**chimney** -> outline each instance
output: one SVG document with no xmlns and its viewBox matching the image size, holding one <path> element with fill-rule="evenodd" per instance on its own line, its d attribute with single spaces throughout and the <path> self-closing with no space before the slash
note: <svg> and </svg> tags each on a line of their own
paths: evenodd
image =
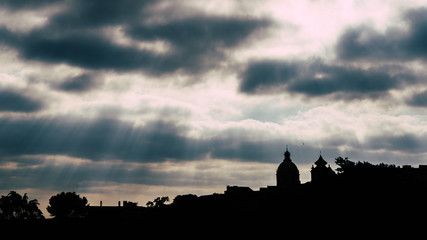
<svg viewBox="0 0 427 240">
<path fill-rule="evenodd" d="M 121 205 L 121 202 L 119 200 L 118 202 L 118 207 L 122 206 Z"/>
<path fill-rule="evenodd" d="M 102 207 L 102 201 L 100 201 L 100 207 Z"/>
</svg>

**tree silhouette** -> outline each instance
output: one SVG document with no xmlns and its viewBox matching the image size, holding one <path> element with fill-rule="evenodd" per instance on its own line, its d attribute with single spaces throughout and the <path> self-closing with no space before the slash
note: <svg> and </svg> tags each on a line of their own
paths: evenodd
<svg viewBox="0 0 427 240">
<path fill-rule="evenodd" d="M 394 184 L 400 184 L 408 181 L 413 182 L 414 179 L 407 175 L 405 175 L 406 172 L 392 164 L 391 165 L 383 163 L 377 164 L 376 165 L 365 161 L 352 162 L 347 158 L 337 157 L 335 162 L 339 167 L 335 170 L 337 170 L 341 181 L 348 183 L 358 184 L 360 186 L 371 186 L 369 187 L 378 186 L 397 186 Z"/>
<path fill-rule="evenodd" d="M 58 219 L 63 219 L 82 218 L 86 217 L 87 213 L 88 202 L 85 197 L 82 198 L 74 192 L 66 192 L 68 193 L 61 192 L 61 193 L 51 197 L 49 200 L 49 205 L 46 210 L 53 216 Z"/>
<path fill-rule="evenodd" d="M 342 158 L 341 156 L 336 158 L 335 157 L 335 162 L 339 167 L 335 170 L 337 170 L 338 174 L 342 174 L 346 172 L 348 170 L 354 168 L 355 164 L 354 162 L 350 161 L 348 157 Z"/>
<path fill-rule="evenodd" d="M 166 204 L 165 203 L 169 201 L 169 197 L 167 196 L 165 197 L 158 197 L 152 201 L 148 201 L 146 204 L 147 207 L 150 208 L 160 208 L 166 206 Z"/>
<path fill-rule="evenodd" d="M 175 197 L 172 204 L 176 206 L 177 205 L 192 205 L 196 202 L 198 198 L 197 195 L 191 194 L 187 194 L 185 195 L 179 195 Z"/>
<path fill-rule="evenodd" d="M 30 220 L 41 219 L 45 219 L 42 213 L 38 207 L 39 203 L 36 199 L 28 200 L 28 197 L 26 193 L 22 196 L 14 191 L 10 191 L 10 193 L 6 196 L 2 196 L 0 199 L 0 219 L 11 220 L 25 220 L 32 219 Z"/>
<path fill-rule="evenodd" d="M 341 157 L 337 157 L 336 159 L 335 157 L 335 162 L 339 167 L 336 169 L 339 174 L 351 174 L 356 171 L 357 171 L 359 175 L 363 172 L 364 173 L 371 171 L 375 172 L 375 174 L 381 174 L 383 169 L 388 171 L 393 170 L 397 168 L 394 164 L 389 165 L 389 164 L 382 163 L 375 165 L 368 162 L 361 162 L 359 161 L 355 163 L 355 162 L 350 161 L 348 157 L 343 158 Z"/>
</svg>

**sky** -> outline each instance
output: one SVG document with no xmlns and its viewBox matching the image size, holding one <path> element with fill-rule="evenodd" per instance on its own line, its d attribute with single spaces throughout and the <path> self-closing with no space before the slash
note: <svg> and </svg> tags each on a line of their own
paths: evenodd
<svg viewBox="0 0 427 240">
<path fill-rule="evenodd" d="M 63 191 L 72 191 L 87 197 L 91 205 L 116 205 L 118 201 L 129 200 L 142 205 L 158 196 L 174 196 L 189 193 L 201 195 L 223 192 L 227 185 L 249 186 L 254 189 L 276 184 L 275 174 L 287 145 L 294 163 L 298 166 L 302 183 L 310 181 L 310 169 L 320 154 L 335 169 L 334 159 L 340 155 L 354 161 L 416 166 L 427 163 L 427 31 L 427 6 L 424 1 L 403 0 L 379 1 L 374 0 L 342 1 L 324 0 L 300 1 L 186 0 L 182 1 L 28 0 L 0 0 L 0 194 L 4 195 L 13 190 L 39 200 L 43 212 L 51 196 Z"/>
</svg>

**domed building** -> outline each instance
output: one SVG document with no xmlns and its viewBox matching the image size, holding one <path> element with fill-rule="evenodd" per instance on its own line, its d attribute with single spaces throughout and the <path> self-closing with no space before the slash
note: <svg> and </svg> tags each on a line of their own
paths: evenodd
<svg viewBox="0 0 427 240">
<path fill-rule="evenodd" d="M 286 147 L 286 151 L 284 154 L 284 159 L 282 163 L 279 166 L 276 173 L 277 185 L 277 187 L 282 188 L 290 187 L 299 185 L 300 183 L 300 178 L 299 171 L 297 167 L 292 161 L 290 157 L 290 153 Z"/>
</svg>

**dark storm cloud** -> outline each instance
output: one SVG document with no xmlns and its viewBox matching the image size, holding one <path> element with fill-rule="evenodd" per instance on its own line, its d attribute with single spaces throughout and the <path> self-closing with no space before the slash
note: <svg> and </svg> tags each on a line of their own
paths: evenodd
<svg viewBox="0 0 427 240">
<path fill-rule="evenodd" d="M 244 93 L 253 94 L 276 94 L 284 91 L 302 94 L 306 96 L 327 96 L 331 95 L 335 98 L 344 99 L 349 99 L 365 97 L 376 98 L 386 94 L 388 90 L 396 88 L 405 84 L 416 82 L 416 77 L 408 73 L 401 73 L 393 74 L 388 67 L 364 69 L 323 63 L 320 59 L 314 61 L 284 62 L 272 61 L 259 62 L 251 63 L 243 72 L 239 90 Z"/>
<path fill-rule="evenodd" d="M 14 10 L 27 9 L 33 9 L 35 8 L 47 6 L 47 5 L 56 3 L 64 1 L 65 0 L 0 0 L 0 7 L 4 7 L 7 8 Z"/>
<path fill-rule="evenodd" d="M 419 107 L 427 107 L 427 91 L 422 91 L 424 92 L 417 93 L 412 96 L 408 99 L 407 99 L 406 103 L 412 106 Z"/>
<path fill-rule="evenodd" d="M 35 155 L 39 154 L 52 155 L 66 155 L 79 158 L 86 158 L 95 161 L 117 159 L 133 162 L 159 162 L 168 160 L 183 161 L 204 159 L 210 151 L 215 157 L 227 159 L 239 159 L 249 161 L 271 161 L 269 151 L 279 146 L 269 141 L 250 142 L 231 136 L 226 132 L 220 133 L 221 137 L 216 137 L 209 139 L 197 139 L 184 136 L 187 130 L 169 122 L 151 122 L 142 127 L 134 127 L 129 123 L 110 119 L 84 120 L 60 118 L 49 119 L 45 118 L 36 120 L 14 120 L 4 119 L 0 121 L 0 153 L 4 156 Z M 262 150 L 258 151 L 254 147 L 260 145 Z"/>
<path fill-rule="evenodd" d="M 315 64 L 317 65 L 310 69 L 307 76 L 293 82 L 288 88 L 290 92 L 302 93 L 308 96 L 321 96 L 335 93 L 337 98 L 353 98 L 368 97 L 375 98 L 384 94 L 389 90 L 400 86 L 404 79 L 401 79 L 401 76 L 388 74 L 389 73 L 376 69 L 369 69 L 367 70 L 355 68 L 320 64 Z"/>
<path fill-rule="evenodd" d="M 25 155 L 62 155 L 99 161 L 120 160 L 126 162 L 150 162 L 202 160 L 209 156 L 216 158 L 231 160 L 259 162 L 276 162 L 278 153 L 282 152 L 284 147 L 283 140 L 266 139 L 252 140 L 246 138 L 252 134 L 247 130 L 231 129 L 220 131 L 214 137 L 200 139 L 186 136 L 188 129 L 172 122 L 156 121 L 150 122 L 141 127 L 134 127 L 131 123 L 112 119 L 91 119 L 57 118 L 25 119 L 20 120 L 2 119 L 0 123 L 0 152 L 3 157 L 0 161 Z"/>
<path fill-rule="evenodd" d="M 61 83 L 55 86 L 58 89 L 69 92 L 79 92 L 79 93 L 91 90 L 99 85 L 99 81 L 95 75 L 91 74 L 83 74 L 73 77 L 67 79 Z"/>
<path fill-rule="evenodd" d="M 21 159 L 15 158 L 8 163 L 21 162 L 29 162 L 33 165 L 26 164 L 26 166 L 20 165 L 16 168 L 12 169 L 4 168 L 0 168 L 0 189 L 10 189 L 33 188 L 62 191 L 79 188 L 81 184 L 85 185 L 89 182 L 96 181 L 94 182 L 105 181 L 120 183 L 147 184 L 152 184 L 156 185 L 164 183 L 164 181 L 168 176 L 164 173 L 158 173 L 150 171 L 147 167 L 139 166 L 130 168 L 124 164 L 98 164 L 95 162 L 88 162 L 81 164 L 76 164 L 68 163 L 58 164 L 58 162 L 49 162 L 49 160 L 38 159 L 38 161 L 26 158 Z"/>
<path fill-rule="evenodd" d="M 336 48 L 338 58 L 346 60 L 364 59 L 381 60 L 409 60 L 420 59 L 427 60 L 427 32 L 427 8 L 420 8 L 407 11 L 404 16 L 404 20 L 408 26 L 408 30 L 393 28 L 389 28 L 383 33 L 377 32 L 368 26 L 364 26 L 348 29 L 339 39 Z"/>
<path fill-rule="evenodd" d="M 150 14 L 149 9 L 145 9 L 151 5 L 162 1 L 148 0 L 123 0 L 119 1 L 111 0 L 93 0 L 89 1 L 85 0 L 74 0 L 66 2 L 66 10 L 55 15 L 49 20 L 49 27 L 51 31 L 65 31 L 81 29 L 82 30 L 91 29 L 100 27 L 124 24 L 132 24 L 144 20 Z"/>
<path fill-rule="evenodd" d="M 46 119 L 32 120 L 14 120 L 4 119 L 0 121 L 0 152 L 5 156 L 13 156 L 25 154 L 53 154 L 68 155 L 73 157 L 86 158 L 96 161 L 100 160 L 119 159 L 124 161 L 147 162 L 165 161 L 166 159 L 189 160 L 200 158 L 206 153 L 206 149 L 200 149 L 196 140 L 181 136 L 181 129 L 173 124 L 165 122 L 153 122 L 139 128 L 135 128 L 129 123 L 110 119 L 84 120 L 60 118 Z"/>
<path fill-rule="evenodd" d="M 161 40 L 170 43 L 172 47 L 171 53 L 167 53 L 165 57 L 161 58 L 162 65 L 159 65 L 161 71 L 171 71 L 179 68 L 190 69 L 195 72 L 202 71 L 206 67 L 213 67 L 220 60 L 224 58 L 225 50 L 235 47 L 242 43 L 254 32 L 258 29 L 269 26 L 270 22 L 266 20 L 230 18 L 209 17 L 200 16 L 153 25 L 139 25 L 130 27 L 127 32 L 132 38 L 144 41 L 152 41 Z"/>
<path fill-rule="evenodd" d="M 394 133 L 385 133 L 381 135 L 371 136 L 366 140 L 365 147 L 374 150 L 398 151 L 400 152 L 412 154 L 421 153 L 426 153 L 425 144 L 427 141 L 427 135 L 416 135 L 412 133 L 392 134 Z"/>
<path fill-rule="evenodd" d="M 75 33 L 68 36 L 51 36 L 42 32 L 36 31 L 26 34 L 15 34 L 3 28 L 0 32 L 0 40 L 7 45 L 14 47 L 19 51 L 21 57 L 26 59 L 52 63 L 64 63 L 89 69 L 104 69 L 129 70 L 142 68 L 155 67 L 150 65 L 156 56 L 147 51 L 140 51 L 130 47 L 124 47 L 116 45 L 107 39 L 98 34 L 86 33 Z"/>
<path fill-rule="evenodd" d="M 272 140 L 254 141 L 250 141 L 229 136 L 230 137 L 221 137 L 213 140 L 211 144 L 211 155 L 213 158 L 228 159 L 232 159 L 255 162 L 274 162 L 279 160 L 276 158 L 280 158 L 280 153 L 283 148 L 283 144 L 284 143 Z M 228 133 L 222 133 L 225 135 Z"/>
<path fill-rule="evenodd" d="M 242 75 L 242 81 L 240 85 L 240 91 L 246 93 L 252 94 L 257 93 L 261 93 L 276 92 L 281 88 L 276 88 L 284 85 L 298 75 L 299 68 L 300 68 L 299 63 L 294 63 L 275 61 L 262 61 L 260 62 L 254 62 L 249 65 Z"/>
<path fill-rule="evenodd" d="M 16 33 L 4 28 L 0 29 L 0 42 L 17 50 L 21 58 L 51 63 L 63 63 L 84 68 L 97 70 L 104 69 L 121 71 L 136 70 L 142 70 L 152 74 L 172 73 L 179 70 L 192 74 L 204 71 L 217 65 L 226 57 L 225 52 L 243 43 L 256 31 L 271 25 L 270 20 L 262 19 L 215 17 L 197 15 L 183 19 L 166 21 L 159 23 L 147 23 L 151 16 L 157 14 L 149 7 L 158 2 L 146 1 L 68 1 L 65 10 L 51 17 L 45 26 L 26 33 Z M 121 26 L 129 38 L 153 43 L 158 40 L 162 40 L 172 47 L 168 51 L 160 53 L 149 50 L 140 50 L 133 47 L 117 45 L 112 40 L 107 38 L 101 28 L 109 26 Z M 159 14 L 167 14 L 166 11 Z"/>
<path fill-rule="evenodd" d="M 9 112 L 34 112 L 38 111 L 42 109 L 44 105 L 41 101 L 34 99 L 18 91 L 10 90 L 0 90 L 0 112 L 4 111 Z"/>
</svg>

